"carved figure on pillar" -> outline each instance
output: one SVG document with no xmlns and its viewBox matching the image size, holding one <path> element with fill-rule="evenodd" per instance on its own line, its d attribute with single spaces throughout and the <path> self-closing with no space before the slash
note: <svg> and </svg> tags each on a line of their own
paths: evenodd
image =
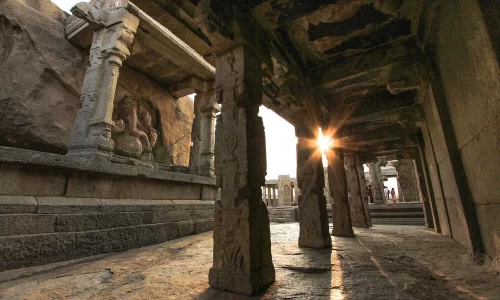
<svg viewBox="0 0 500 300">
<path fill-rule="evenodd" d="M 298 198 L 298 202 L 300 231 L 298 244 L 302 247 L 324 248 L 331 246 L 331 238 L 328 229 L 328 218 L 326 206 L 326 198 L 324 195 L 324 172 L 321 153 L 317 148 L 315 144 L 310 142 L 317 139 L 319 128 L 313 124 L 309 124 L 303 122 L 300 124 L 295 124 L 295 132 L 298 139 L 297 146 L 297 185 L 301 192 Z"/>
<path fill-rule="evenodd" d="M 345 162 L 346 170 L 347 183 L 349 194 L 350 214 L 351 216 L 352 226 L 356 227 L 365 228 L 369 228 L 369 226 L 365 210 L 364 200 L 362 196 L 361 189 L 365 190 L 365 186 L 361 186 L 356 162 L 356 158 L 354 153 L 346 153 L 344 158 Z"/>
<path fill-rule="evenodd" d="M 85 76 L 81 94 L 82 107 L 78 112 L 70 141 L 68 147 L 68 155 L 84 157 L 90 159 L 110 159 L 114 149 L 114 143 L 112 139 L 112 130 L 114 123 L 112 119 L 113 111 L 113 101 L 120 67 L 125 59 L 130 55 L 129 48 L 132 43 L 139 24 L 139 18 L 128 10 L 128 1 L 94 1 L 90 4 L 82 2 L 72 8 L 72 13 L 76 16 L 87 21 L 94 32 L 89 59 L 90 65 Z"/>
<path fill-rule="evenodd" d="M 400 189 L 399 200 L 401 202 L 420 202 L 420 195 L 418 185 L 418 180 L 417 176 L 415 163 L 413 159 L 400 159 L 399 161 L 392 163 L 396 169 L 398 176 L 397 178 Z"/>
<path fill-rule="evenodd" d="M 328 179 L 331 196 L 333 200 L 332 205 L 332 216 L 333 224 L 332 235 L 342 237 L 353 237 L 354 233 L 352 227 L 350 209 L 349 205 L 346 172 L 344 165 L 344 152 L 342 142 L 339 138 L 335 142 L 335 148 L 327 150 L 326 154 L 328 162 Z"/>
</svg>

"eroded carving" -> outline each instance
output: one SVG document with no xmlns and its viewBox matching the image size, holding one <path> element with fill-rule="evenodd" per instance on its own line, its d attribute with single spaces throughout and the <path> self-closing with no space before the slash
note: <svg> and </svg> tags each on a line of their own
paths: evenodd
<svg viewBox="0 0 500 300">
<path fill-rule="evenodd" d="M 117 106 L 115 110 L 116 115 L 115 124 L 112 129 L 112 137 L 115 145 L 114 150 L 116 154 L 139 159 L 146 161 L 153 161 L 152 149 L 155 145 L 157 140 L 157 130 L 153 127 L 151 115 L 145 107 L 130 96 L 126 96 Z"/>
</svg>

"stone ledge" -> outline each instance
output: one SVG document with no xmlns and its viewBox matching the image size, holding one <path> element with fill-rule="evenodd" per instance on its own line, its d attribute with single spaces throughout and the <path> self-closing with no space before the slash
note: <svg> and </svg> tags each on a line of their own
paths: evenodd
<svg viewBox="0 0 500 300">
<path fill-rule="evenodd" d="M 27 165 L 89 172 L 95 172 L 103 174 L 115 175 L 131 177 L 144 178 L 179 182 L 194 183 L 206 185 L 215 186 L 215 179 L 213 178 L 173 172 L 157 170 L 153 170 L 145 168 L 102 161 L 94 161 L 76 157 L 71 157 L 62 155 L 8 147 L 0 146 L 0 163 L 4 163 L 20 165 Z"/>
</svg>

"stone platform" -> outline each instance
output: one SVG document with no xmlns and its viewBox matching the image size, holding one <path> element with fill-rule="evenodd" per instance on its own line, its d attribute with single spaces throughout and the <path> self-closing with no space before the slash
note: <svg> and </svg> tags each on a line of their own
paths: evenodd
<svg viewBox="0 0 500 300">
<path fill-rule="evenodd" d="M 212 233 L 204 233 L 116 254 L 104 255 L 67 262 L 8 271 L 0 274 L 0 298 L 5 300 L 32 299 L 224 299 L 232 300 L 249 299 L 345 299 L 353 300 L 434 299 L 444 300 L 469 299 L 497 299 L 500 292 L 500 281 L 496 272 L 488 270 L 487 266 L 474 265 L 468 258 L 465 248 L 449 238 L 414 226 L 396 226 L 376 225 L 370 229 L 355 229 L 356 238 L 333 238 L 333 246 L 326 249 L 298 248 L 297 243 L 299 229 L 297 223 L 271 225 L 271 231 L 273 262 L 276 269 L 276 282 L 266 291 L 254 297 L 249 297 L 208 288 L 208 271 L 212 265 L 213 247 Z"/>
<path fill-rule="evenodd" d="M 421 202 L 409 202 L 407 203 L 395 203 L 379 205 L 371 204 L 369 206 L 371 218 L 373 224 L 396 225 L 410 225 L 425 226 L 425 223 L 423 207 Z"/>
<path fill-rule="evenodd" d="M 193 234 L 213 230 L 213 207 L 217 192 L 214 179 L 178 173 L 83 159 L 19 149 L 0 147 L 0 271 L 73 259 L 103 253 L 116 252 L 158 243 Z"/>
<path fill-rule="evenodd" d="M 296 222 L 298 218 L 297 219 L 298 210 L 296 206 L 294 207 L 287 206 L 285 207 L 268 207 L 269 217 L 270 222 L 283 223 L 292 222 Z"/>
</svg>

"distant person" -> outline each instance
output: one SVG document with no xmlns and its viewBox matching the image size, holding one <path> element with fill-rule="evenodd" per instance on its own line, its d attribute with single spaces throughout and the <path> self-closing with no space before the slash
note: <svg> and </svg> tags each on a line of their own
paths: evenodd
<svg viewBox="0 0 500 300">
<path fill-rule="evenodd" d="M 367 194 L 369 198 L 370 203 L 373 203 L 373 195 L 372 186 L 370 185 L 368 185 L 367 190 Z"/>
<path fill-rule="evenodd" d="M 391 192 L 388 187 L 386 190 L 386 193 L 387 201 L 391 200 L 391 195 L 390 197 L 391 194 Z"/>
<path fill-rule="evenodd" d="M 389 190 L 387 186 L 384 186 L 384 197 L 386 201 L 389 201 L 390 197 L 389 199 Z"/>
<path fill-rule="evenodd" d="M 395 190 L 393 187 L 391 190 L 391 194 L 393 203 L 396 203 L 396 195 Z"/>
</svg>

